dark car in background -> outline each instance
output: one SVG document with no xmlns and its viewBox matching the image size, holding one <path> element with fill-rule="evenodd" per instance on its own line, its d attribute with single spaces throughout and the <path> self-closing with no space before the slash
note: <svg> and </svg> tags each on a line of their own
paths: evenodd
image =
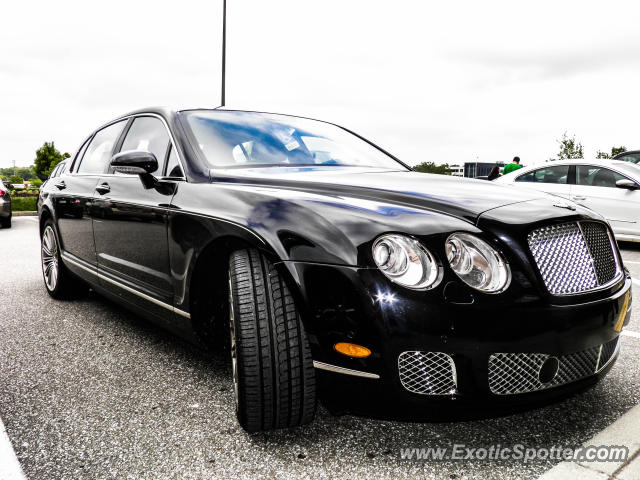
<svg viewBox="0 0 640 480">
<path fill-rule="evenodd" d="M 10 228 L 12 223 L 12 206 L 10 192 L 8 187 L 0 180 L 0 227 L 5 228 Z"/>
<path fill-rule="evenodd" d="M 613 157 L 613 159 L 625 161 L 637 164 L 640 164 L 640 150 L 636 150 L 634 151 L 629 151 L 618 154 Z"/>
<path fill-rule="evenodd" d="M 312 421 L 318 394 L 332 410 L 413 419 L 467 418 L 472 412 L 499 413 L 555 399 L 593 384 L 609 371 L 618 354 L 618 336 L 631 315 L 631 283 L 606 220 L 589 209 L 534 191 L 518 191 L 489 182 L 417 173 L 374 144 L 339 126 L 299 117 L 233 110 L 174 110 L 155 108 L 132 112 L 94 130 L 69 162 L 66 169 L 43 185 L 39 205 L 43 277 L 47 291 L 55 298 L 72 297 L 80 278 L 95 290 L 187 339 L 212 347 L 229 348 L 238 420 L 247 431 L 292 427 Z"/>
</svg>

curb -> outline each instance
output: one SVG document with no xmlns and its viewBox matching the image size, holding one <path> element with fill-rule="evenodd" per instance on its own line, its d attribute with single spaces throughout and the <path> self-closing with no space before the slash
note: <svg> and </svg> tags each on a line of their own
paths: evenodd
<svg viewBox="0 0 640 480">
<path fill-rule="evenodd" d="M 39 212 L 35 211 L 13 211 L 12 214 L 12 216 L 16 217 L 25 216 L 37 216 Z"/>
<path fill-rule="evenodd" d="M 597 446 L 601 445 L 624 446 L 629 447 L 629 456 L 625 461 L 566 462 L 560 463 L 541 476 L 537 480 L 564 480 L 568 478 L 579 478 L 583 480 L 606 480 L 614 478 L 621 480 L 632 480 L 640 478 L 640 438 L 637 433 L 640 429 L 640 405 L 636 405 L 617 420 L 584 444 L 585 447 L 592 445 Z"/>
</svg>

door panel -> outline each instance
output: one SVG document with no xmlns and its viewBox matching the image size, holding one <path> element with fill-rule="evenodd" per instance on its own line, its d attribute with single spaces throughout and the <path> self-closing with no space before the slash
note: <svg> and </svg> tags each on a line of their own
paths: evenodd
<svg viewBox="0 0 640 480">
<path fill-rule="evenodd" d="M 615 233 L 620 234 L 631 234 L 636 235 L 640 234 L 640 190 L 629 190 L 616 187 L 616 181 L 627 178 L 614 171 L 604 167 L 593 165 L 577 165 L 576 170 L 576 184 L 572 185 L 571 194 L 572 200 L 601 214 L 609 221 Z"/>
<path fill-rule="evenodd" d="M 97 259 L 100 273 L 169 305 L 173 305 L 173 290 L 170 274 L 167 240 L 167 209 L 173 193 L 161 192 L 155 189 L 144 189 L 139 176 L 125 175 L 106 175 L 100 178 L 94 204 L 94 233 Z"/>
<path fill-rule="evenodd" d="M 95 266 L 97 262 L 96 259 L 91 216 L 92 202 L 95 187 L 98 181 L 99 176 L 71 175 L 62 175 L 51 180 L 52 184 L 48 189 L 51 195 L 57 221 L 62 250 L 73 255 L 77 258 Z"/>
<path fill-rule="evenodd" d="M 577 185 L 572 185 L 572 200 L 597 212 L 604 216 L 610 223 L 615 233 L 630 234 L 640 235 L 640 190 L 633 191 L 620 188 L 597 187 L 593 186 Z"/>
</svg>

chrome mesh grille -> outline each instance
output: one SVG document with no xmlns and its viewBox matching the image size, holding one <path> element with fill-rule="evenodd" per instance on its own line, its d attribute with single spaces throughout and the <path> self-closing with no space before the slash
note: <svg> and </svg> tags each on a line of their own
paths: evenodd
<svg viewBox="0 0 640 480">
<path fill-rule="evenodd" d="M 489 386 L 492 393 L 499 395 L 507 395 L 531 392 L 554 387 L 575 381 L 597 373 L 612 359 L 617 348 L 617 338 L 610 342 L 578 352 L 556 357 L 559 365 L 557 373 L 549 382 L 540 381 L 539 374 L 543 364 L 551 355 L 539 353 L 495 353 L 490 356 L 488 365 L 489 373 Z"/>
<path fill-rule="evenodd" d="M 604 284 L 608 283 L 616 277 L 617 271 L 617 266 L 615 257 L 612 251 L 611 241 L 609 235 L 605 226 L 599 223 L 591 222 L 583 222 L 581 225 L 584 236 L 592 257 L 596 274 L 599 284 Z"/>
<path fill-rule="evenodd" d="M 532 231 L 527 238 L 532 253 L 547 289 L 553 294 L 562 295 L 584 292 L 595 289 L 612 281 L 619 275 L 620 271 L 606 226 L 596 222 L 572 222 L 562 224 L 546 226 Z"/>
<path fill-rule="evenodd" d="M 439 352 L 406 351 L 401 353 L 398 358 L 398 367 L 400 380 L 404 388 L 413 393 L 428 395 L 446 395 L 455 393 L 457 385 L 455 366 L 452 357 L 445 353 Z"/>
</svg>

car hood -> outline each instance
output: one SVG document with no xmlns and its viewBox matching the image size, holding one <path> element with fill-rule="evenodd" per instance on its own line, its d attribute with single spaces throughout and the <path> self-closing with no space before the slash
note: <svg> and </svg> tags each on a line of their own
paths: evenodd
<svg viewBox="0 0 640 480">
<path fill-rule="evenodd" d="M 528 190 L 518 190 L 486 181 L 414 172 L 360 167 L 278 167 L 211 170 L 211 181 L 246 184 L 324 194 L 363 198 L 442 212 L 473 222 L 484 212 L 500 207 L 542 198 L 549 198 L 546 194 Z"/>
</svg>

